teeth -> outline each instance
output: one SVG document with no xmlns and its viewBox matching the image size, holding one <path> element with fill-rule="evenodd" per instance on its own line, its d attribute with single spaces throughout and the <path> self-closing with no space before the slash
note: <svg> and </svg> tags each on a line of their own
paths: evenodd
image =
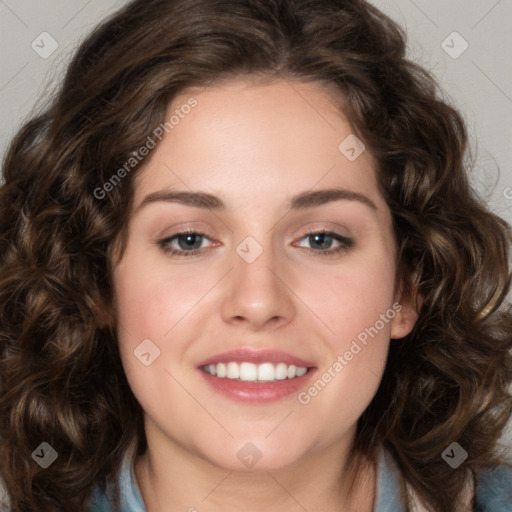
<svg viewBox="0 0 512 512">
<path fill-rule="evenodd" d="M 278 363 L 275 369 L 275 378 L 278 380 L 283 380 L 287 378 L 288 368 L 288 366 L 284 363 Z"/>
<path fill-rule="evenodd" d="M 226 365 L 222 363 L 220 363 L 216 365 L 210 365 L 206 368 L 210 368 L 210 366 L 216 367 L 216 376 L 221 378 L 225 378 L 227 374 Z M 209 372 L 213 375 L 214 375 L 213 372 Z"/>
<path fill-rule="evenodd" d="M 297 367 L 294 365 L 289 365 L 287 371 L 287 377 L 290 378 L 290 379 L 295 377 L 297 373 Z"/>
<path fill-rule="evenodd" d="M 264 363 L 259 365 L 257 370 L 258 378 L 259 381 L 271 381 L 275 380 L 274 377 L 275 370 L 274 369 L 274 365 L 271 363 Z"/>
<path fill-rule="evenodd" d="M 236 362 L 227 362 L 214 365 L 203 366 L 202 370 L 211 375 L 221 378 L 251 382 L 270 382 L 278 380 L 291 379 L 305 375 L 308 371 L 308 367 L 297 367 L 294 365 L 288 365 L 282 362 L 275 365 L 269 362 L 257 365 L 253 363 L 247 362 L 238 363 Z"/>
<path fill-rule="evenodd" d="M 241 380 L 246 381 L 253 381 L 257 380 L 258 374 L 256 365 L 248 362 L 244 362 L 240 364 L 240 374 L 239 376 Z M 232 363 L 235 364 L 237 363 Z"/>
<path fill-rule="evenodd" d="M 226 377 L 230 379 L 236 379 L 240 378 L 240 368 L 237 362 L 229 362 L 227 365 L 227 373 Z"/>
<path fill-rule="evenodd" d="M 305 367 L 298 367 L 296 372 L 296 376 L 298 377 L 302 376 L 306 373 L 308 369 Z"/>
</svg>

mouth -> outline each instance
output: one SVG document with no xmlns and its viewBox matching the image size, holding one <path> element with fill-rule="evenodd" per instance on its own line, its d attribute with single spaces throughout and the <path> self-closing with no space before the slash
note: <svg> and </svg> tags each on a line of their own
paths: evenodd
<svg viewBox="0 0 512 512">
<path fill-rule="evenodd" d="M 268 402 L 284 398 L 300 390 L 316 369 L 313 363 L 280 351 L 258 351 L 241 349 L 220 354 L 200 363 L 197 367 L 204 379 L 213 389 L 221 394 L 237 401 L 248 402 Z"/>
</svg>

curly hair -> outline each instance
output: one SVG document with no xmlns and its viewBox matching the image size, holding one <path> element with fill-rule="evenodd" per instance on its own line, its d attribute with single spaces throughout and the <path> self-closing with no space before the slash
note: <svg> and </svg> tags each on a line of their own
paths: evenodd
<svg viewBox="0 0 512 512">
<path fill-rule="evenodd" d="M 354 450 L 372 455 L 379 445 L 390 449 L 404 478 L 417 492 L 424 504 L 439 512 L 453 512 L 456 497 L 464 483 L 464 472 L 452 470 L 441 458 L 441 452 L 456 439 L 470 454 L 464 465 L 476 479 L 482 469 L 504 463 L 497 442 L 511 414 L 512 404 L 508 388 L 512 380 L 512 314 L 504 305 L 510 285 L 509 261 L 510 227 L 487 208 L 468 182 L 466 154 L 467 135 L 462 116 L 443 98 L 433 76 L 405 56 L 406 38 L 400 26 L 364 0 L 133 0 L 99 26 L 81 44 L 54 99 L 45 111 L 26 123 L 11 142 L 3 166 L 4 185 L 0 189 L 0 473 L 10 498 L 12 512 L 83 511 L 95 487 L 112 489 L 116 507 L 120 501 L 116 478 L 125 454 L 131 450 L 140 454 L 146 449 L 142 410 L 128 384 L 117 347 L 115 304 L 112 285 L 113 251 L 118 240 L 123 251 L 139 164 L 100 200 L 97 191 L 146 141 L 155 128 L 163 122 L 168 103 L 185 88 L 243 76 L 321 83 L 340 92 L 340 107 L 378 162 L 378 181 L 391 211 L 399 250 L 398 266 L 407 294 L 422 296 L 418 320 L 410 335 L 391 344 L 386 369 L 378 392 L 359 420 Z M 41 442 L 48 442 L 58 453 L 57 461 L 44 470 L 30 456 Z"/>
</svg>

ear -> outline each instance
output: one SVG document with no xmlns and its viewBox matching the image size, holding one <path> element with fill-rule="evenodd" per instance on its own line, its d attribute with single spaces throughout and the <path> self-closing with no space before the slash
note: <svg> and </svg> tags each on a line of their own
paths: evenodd
<svg viewBox="0 0 512 512">
<path fill-rule="evenodd" d="M 396 312 L 395 316 L 391 321 L 391 332 L 390 337 L 393 339 L 399 339 L 404 337 L 411 332 L 419 316 L 419 310 L 423 303 L 423 296 L 417 291 L 418 279 L 418 275 L 414 273 L 412 280 L 411 292 L 405 292 L 401 281 L 395 296 L 395 301 L 393 308 Z"/>
</svg>

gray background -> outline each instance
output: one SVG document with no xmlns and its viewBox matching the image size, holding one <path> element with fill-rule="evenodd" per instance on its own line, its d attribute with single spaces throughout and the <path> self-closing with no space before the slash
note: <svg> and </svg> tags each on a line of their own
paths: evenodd
<svg viewBox="0 0 512 512">
<path fill-rule="evenodd" d="M 388 14 L 405 28 L 409 38 L 409 56 L 435 73 L 446 94 L 446 98 L 463 112 L 468 126 L 475 163 L 471 177 L 492 210 L 512 223 L 512 84 L 512 29 L 512 0 L 374 0 L 371 2 Z M 103 18 L 127 2 L 123 0 L 0 0 L 0 158 L 4 155 L 8 142 L 23 121 L 44 105 L 44 96 L 56 86 L 71 55 L 85 35 Z M 512 448 L 512 424 L 505 443 Z M 50 56 L 46 55 L 56 43 L 58 47 Z"/>
</svg>

